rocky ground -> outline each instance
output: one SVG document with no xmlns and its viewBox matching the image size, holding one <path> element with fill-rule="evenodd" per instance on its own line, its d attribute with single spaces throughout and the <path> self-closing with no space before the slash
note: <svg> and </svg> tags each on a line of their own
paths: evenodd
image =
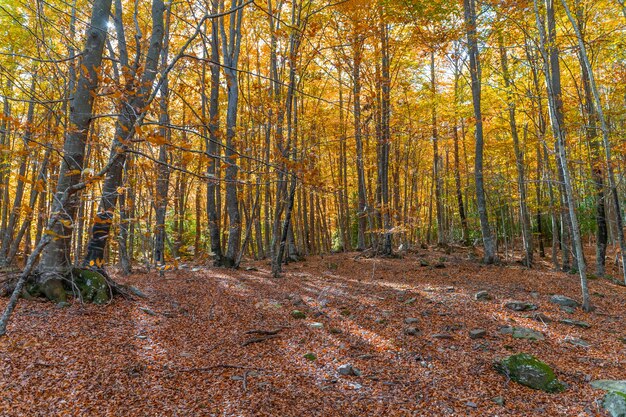
<svg viewBox="0 0 626 417">
<path fill-rule="evenodd" d="M 283 278 L 272 279 L 267 262 L 252 262 L 239 272 L 194 265 L 164 274 L 138 273 L 120 280 L 139 288 L 147 297 L 132 301 L 117 299 L 107 306 L 83 305 L 75 301 L 65 309 L 35 301 L 20 301 L 6 336 L 0 340 L 0 416 L 430 416 L 434 415 L 479 416 L 585 416 L 608 415 L 600 403 L 606 391 L 592 387 L 592 380 L 626 380 L 626 289 L 602 278 L 590 281 L 594 313 L 584 313 L 577 305 L 580 295 L 578 276 L 550 270 L 546 265 L 529 271 L 518 264 L 482 266 L 462 251 L 421 250 L 398 259 L 369 259 L 354 253 L 312 257 L 287 266 Z M 525 352 L 552 369 L 554 377 L 541 380 L 551 393 L 523 386 L 530 378 L 506 367 L 505 357 Z"/>
</svg>

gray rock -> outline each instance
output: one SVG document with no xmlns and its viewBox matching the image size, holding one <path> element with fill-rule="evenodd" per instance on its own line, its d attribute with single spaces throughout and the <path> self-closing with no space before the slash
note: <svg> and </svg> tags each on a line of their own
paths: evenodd
<svg viewBox="0 0 626 417">
<path fill-rule="evenodd" d="M 469 332 L 470 339 L 477 339 L 485 337 L 487 333 L 486 330 L 482 329 L 474 329 Z"/>
<path fill-rule="evenodd" d="M 567 337 L 566 336 L 565 341 L 573 345 L 586 348 L 591 346 L 590 343 L 582 339 L 578 338 L 571 337 Z"/>
<path fill-rule="evenodd" d="M 577 301 L 571 298 L 567 297 L 563 295 L 554 295 L 550 298 L 550 302 L 561 306 L 573 307 L 574 308 L 578 307 L 581 305 Z"/>
<path fill-rule="evenodd" d="M 593 388 L 606 390 L 608 392 L 603 399 L 602 405 L 611 417 L 626 417 L 626 380 L 597 380 L 590 383 Z"/>
<path fill-rule="evenodd" d="M 62 301 L 56 304 L 57 309 L 58 308 L 65 308 L 70 306 L 71 304 L 65 301 Z"/>
<path fill-rule="evenodd" d="M 575 313 L 575 308 L 568 306 L 560 306 L 560 309 L 565 312 L 569 314 L 571 314 Z"/>
<path fill-rule="evenodd" d="M 309 327 L 315 329 L 322 329 L 324 327 L 323 324 L 324 323 L 314 322 L 309 324 Z"/>
<path fill-rule="evenodd" d="M 498 405 L 503 406 L 504 406 L 505 402 L 504 398 L 501 396 L 497 396 L 492 398 L 492 401 Z"/>
<path fill-rule="evenodd" d="M 601 404 L 611 417 L 626 417 L 626 395 L 620 393 L 614 392 L 610 392 L 605 395 Z"/>
<path fill-rule="evenodd" d="M 420 333 L 418 329 L 414 327 L 408 327 L 404 329 L 404 334 L 409 335 L 417 335 Z"/>
<path fill-rule="evenodd" d="M 626 395 L 626 380 L 598 380 L 590 382 L 593 388 L 622 393 L 622 394 Z"/>
<path fill-rule="evenodd" d="M 353 367 L 353 365 L 351 364 L 343 364 L 345 365 L 341 365 L 338 369 L 338 373 L 345 376 L 359 376 L 361 375 L 361 371 L 357 368 Z"/>
<path fill-rule="evenodd" d="M 438 333 L 431 336 L 433 337 L 431 338 L 448 340 L 453 338 L 453 336 L 447 333 Z"/>
<path fill-rule="evenodd" d="M 467 406 L 471 408 L 476 408 L 478 407 L 476 403 L 471 401 L 469 401 L 466 403 L 466 407 Z"/>
<path fill-rule="evenodd" d="M 500 333 L 505 334 L 511 334 L 513 338 L 519 339 L 538 340 L 544 340 L 544 337 L 542 333 L 529 328 L 521 327 L 503 326 L 505 327 L 500 328 Z"/>
<path fill-rule="evenodd" d="M 414 324 L 419 322 L 420 321 L 416 318 L 408 317 L 410 318 L 405 318 L 404 322 L 406 323 L 404 324 Z"/>
<path fill-rule="evenodd" d="M 514 381 L 530 388 L 551 393 L 561 392 L 566 389 L 566 385 L 558 381 L 552 369 L 546 364 L 531 355 L 522 353 L 510 356 L 494 364 L 495 369 L 502 374 Z"/>
<path fill-rule="evenodd" d="M 583 321 L 579 321 L 570 319 L 563 319 L 559 321 L 560 323 L 579 327 L 584 328 L 589 328 L 592 326 L 588 323 Z"/>
<path fill-rule="evenodd" d="M 537 310 L 537 305 L 530 303 L 519 301 L 512 301 L 505 304 L 505 307 L 511 310 L 516 311 L 528 311 Z"/>
<path fill-rule="evenodd" d="M 481 290 L 474 294 L 474 300 L 478 301 L 482 301 L 491 300 L 492 298 L 490 294 L 485 290 Z"/>
</svg>

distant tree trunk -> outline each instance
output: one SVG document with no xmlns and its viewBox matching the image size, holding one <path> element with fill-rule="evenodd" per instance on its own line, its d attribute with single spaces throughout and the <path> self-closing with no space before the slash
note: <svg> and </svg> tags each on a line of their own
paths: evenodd
<svg viewBox="0 0 626 417">
<path fill-rule="evenodd" d="M 626 285 L 626 242 L 624 237 L 622 213 L 620 203 L 613 167 L 611 152 L 611 146 L 609 136 L 609 127 L 605 117 L 601 102 L 599 91 L 595 82 L 595 77 L 586 51 L 586 47 L 580 29 L 569 8 L 565 0 L 561 0 L 568 17 L 576 34 L 580 50 L 580 57 L 584 65 L 588 84 L 593 96 L 595 111 L 600 121 L 605 153 L 605 162 L 609 185 L 612 197 L 616 219 L 616 225 L 618 241 L 620 246 L 622 261 L 624 282 Z"/>
<path fill-rule="evenodd" d="M 153 260 L 155 264 L 161 266 L 165 265 L 166 214 L 167 210 L 170 175 L 169 161 L 170 157 L 168 148 L 170 141 L 169 116 L 168 112 L 169 96 L 169 88 L 167 74 L 162 81 L 160 88 L 159 112 L 159 141 L 163 142 L 159 147 L 158 162 L 156 168 L 157 175 L 156 186 L 155 209 L 155 230 Z M 166 18 L 163 46 L 161 52 L 161 67 L 165 67 L 167 64 L 169 48 L 169 30 L 171 14 L 171 5 L 167 5 Z"/>
<path fill-rule="evenodd" d="M 11 264 L 18 251 L 22 239 L 27 231 L 29 231 L 32 222 L 34 211 L 40 192 L 44 190 L 46 177 L 46 172 L 50 157 L 51 149 L 47 148 L 44 155 L 43 160 L 38 171 L 35 171 L 33 185 L 31 189 L 28 205 L 31 209 L 27 214 L 16 236 L 13 240 L 5 261 L 3 266 L 7 266 Z"/>
<path fill-rule="evenodd" d="M 477 25 L 476 20 L 475 0 L 464 0 L 464 12 L 468 43 L 470 67 L 471 85 L 475 122 L 475 137 L 476 141 L 475 150 L 475 171 L 476 193 L 477 205 L 484 247 L 484 262 L 490 264 L 497 261 L 495 242 L 491 232 L 488 219 L 484 186 L 483 171 L 483 149 L 484 145 L 482 116 L 481 107 L 481 71 L 478 53 Z"/>
<path fill-rule="evenodd" d="M 391 138 L 390 135 L 390 82 L 389 41 L 388 27 L 387 23 L 382 23 L 380 28 L 381 46 L 381 127 L 379 163 L 378 172 L 382 206 L 383 238 L 380 252 L 384 255 L 392 255 L 391 209 L 389 203 L 389 155 Z"/>
<path fill-rule="evenodd" d="M 550 61 L 546 48 L 547 39 L 543 22 L 540 16 L 537 1 L 539 0 L 534 0 L 534 10 L 540 37 L 540 49 L 544 63 L 544 70 L 550 115 L 553 131 L 556 138 L 556 148 L 557 156 L 561 163 L 563 177 L 569 215 L 572 226 L 572 235 L 577 261 L 578 270 L 581 282 L 582 298 L 582 306 L 585 311 L 590 311 L 591 307 L 586 272 L 586 268 L 575 203 L 565 149 L 565 131 L 560 123 L 561 121 L 557 114 L 557 100 L 553 86 L 553 78 L 554 74 L 551 74 Z M 551 5 L 547 4 L 547 8 L 550 9 Z M 546 0 L 550 3 L 553 0 Z"/>
<path fill-rule="evenodd" d="M 357 234 L 357 250 L 361 251 L 365 249 L 365 234 L 368 208 L 367 203 L 363 154 L 363 147 L 361 133 L 361 62 L 362 56 L 363 40 L 361 36 L 357 34 L 355 28 L 355 38 L 353 44 L 353 81 L 354 109 L 353 113 L 354 117 L 354 131 L 356 151 L 357 184 L 358 192 L 358 196 L 357 225 L 358 229 Z"/>
<path fill-rule="evenodd" d="M 22 137 L 23 147 L 20 159 L 20 164 L 17 175 L 17 182 L 14 195 L 13 205 L 4 234 L 2 238 L 2 249 L 0 253 L 0 263 L 5 265 L 10 251 L 11 246 L 22 211 L 22 202 L 24 193 L 26 173 L 27 173 L 30 142 L 32 138 L 32 132 L 34 121 L 34 114 L 35 100 L 31 100 L 28 106 L 26 122 L 24 133 Z M 31 83 L 29 95 L 34 98 L 36 95 L 35 91 L 37 76 L 36 68 L 31 75 Z"/>
<path fill-rule="evenodd" d="M 84 68 L 78 77 L 70 111 L 70 127 L 67 131 L 65 138 L 60 172 L 50 212 L 50 216 L 58 216 L 59 221 L 55 222 L 48 233 L 54 234 L 54 239 L 46 246 L 41 246 L 41 259 L 39 264 L 40 282 L 47 297 L 56 301 L 65 301 L 66 297 L 62 281 L 71 268 L 70 258 L 72 227 L 77 208 L 79 195 L 73 194 L 62 204 L 61 196 L 68 190 L 79 183 L 83 167 L 86 140 L 92 118 L 94 98 L 97 94 L 99 74 L 106 37 L 112 0 L 93 0 L 91 20 L 86 33 L 86 39 L 80 68 Z"/>
<path fill-rule="evenodd" d="M 225 266 L 233 267 L 236 263 L 238 253 L 240 249 L 241 229 L 237 181 L 238 165 L 236 146 L 236 133 L 239 91 L 237 70 L 242 36 L 241 32 L 243 9 L 240 9 L 230 14 L 229 37 L 226 36 L 224 17 L 220 17 L 220 29 L 222 40 L 222 50 L 227 86 L 228 101 L 226 121 L 225 171 L 226 193 L 226 202 L 229 220 L 229 232 L 227 249 L 224 258 Z M 232 0 L 232 8 L 234 9 L 243 5 L 243 0 Z"/>
<path fill-rule="evenodd" d="M 530 219 L 527 202 L 525 178 L 524 157 L 520 146 L 516 120 L 516 108 L 512 90 L 513 86 L 509 72 L 507 54 L 502 37 L 501 32 L 499 35 L 499 44 L 500 58 L 503 74 L 504 82 L 507 94 L 507 104 L 509 116 L 509 121 L 515 157 L 517 173 L 517 181 L 519 196 L 520 219 L 525 257 L 523 261 L 524 265 L 531 267 L 533 262 L 533 243 Z M 526 135 L 527 130 L 525 129 L 524 139 Z"/>
<path fill-rule="evenodd" d="M 466 216 L 463 198 L 462 188 L 460 174 L 459 134 L 458 133 L 458 121 L 459 117 L 457 108 L 459 99 L 459 80 L 462 74 L 462 65 L 459 61 L 458 54 L 455 54 L 454 69 L 454 121 L 453 130 L 454 152 L 454 171 L 456 194 L 460 221 L 462 229 L 462 240 L 464 244 L 469 246 L 470 242 L 468 223 Z"/>
<path fill-rule="evenodd" d="M 437 241 L 438 245 L 445 245 L 446 241 L 444 223 L 444 211 L 442 197 L 442 189 L 441 166 L 443 161 L 439 154 L 438 145 L 437 110 L 437 105 L 435 65 L 435 57 L 434 50 L 431 50 L 430 55 L 431 96 L 432 103 L 431 107 L 433 154 L 433 166 L 435 193 L 435 199 L 437 214 Z"/>
<path fill-rule="evenodd" d="M 210 66 L 211 78 L 211 84 L 209 104 L 209 115 L 208 126 L 209 136 L 206 146 L 208 155 L 207 208 L 207 212 L 211 254 L 213 258 L 213 262 L 214 266 L 222 266 L 221 234 L 220 227 L 220 220 L 218 214 L 218 203 L 216 199 L 220 191 L 217 167 L 221 153 L 221 143 L 219 133 L 219 89 L 220 69 L 217 64 L 220 62 L 219 43 L 219 24 L 218 19 L 211 19 L 211 61 L 215 64 Z M 219 10 L 219 0 L 212 0 L 212 13 L 216 14 Z M 202 97 L 203 101 L 203 115 L 206 114 L 206 95 L 203 93 Z M 203 66 L 203 74 L 206 70 L 206 63 Z M 204 89 L 204 82 L 201 87 Z"/>
</svg>

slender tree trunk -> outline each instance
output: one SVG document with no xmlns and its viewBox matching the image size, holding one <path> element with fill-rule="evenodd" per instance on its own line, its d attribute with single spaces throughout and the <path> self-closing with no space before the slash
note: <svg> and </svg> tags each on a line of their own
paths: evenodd
<svg viewBox="0 0 626 417">
<path fill-rule="evenodd" d="M 483 133 L 483 125 L 481 107 L 481 72 L 478 54 L 477 24 L 476 19 L 475 0 L 464 0 L 464 12 L 468 43 L 469 47 L 469 53 L 471 84 L 475 122 L 475 137 L 476 141 L 475 150 L 475 167 L 476 199 L 484 247 L 484 262 L 490 264 L 497 261 L 496 248 L 495 242 L 490 229 L 487 212 L 483 172 L 483 148 L 484 144 Z"/>
<path fill-rule="evenodd" d="M 238 166 L 236 146 L 236 132 L 239 91 L 237 70 L 242 36 L 241 32 L 243 9 L 240 9 L 230 14 L 229 37 L 226 36 L 224 17 L 220 17 L 220 30 L 222 38 L 222 51 L 225 67 L 224 71 L 226 76 L 228 101 L 226 120 L 225 168 L 226 196 L 226 202 L 229 220 L 229 232 L 227 249 L 224 258 L 224 264 L 232 268 L 236 263 L 238 253 L 240 249 L 241 231 L 241 221 L 239 208 L 238 189 L 237 184 Z M 232 9 L 241 6 L 243 0 L 232 0 Z"/>
<path fill-rule="evenodd" d="M 554 74 L 551 74 L 550 61 L 546 48 L 546 38 L 545 29 L 539 13 L 537 2 L 539 0 L 534 0 L 534 10 L 540 37 L 540 49 L 544 63 L 544 70 L 550 115 L 554 135 L 556 136 L 557 156 L 561 163 L 563 177 L 569 215 L 572 226 L 572 235 L 574 246 L 576 252 L 577 264 L 581 283 L 582 297 L 582 306 L 585 311 L 590 311 L 591 307 L 586 272 L 586 268 L 575 203 L 572 185 L 567 160 L 565 149 L 565 133 L 561 124 L 561 120 L 557 113 L 557 100 L 553 86 L 553 80 Z M 547 4 L 547 10 L 551 8 L 552 4 Z M 546 0 L 549 3 L 553 0 Z M 558 62 L 556 67 L 558 70 Z M 555 66 L 551 68 L 554 70 Z"/>
<path fill-rule="evenodd" d="M 531 267 L 533 262 L 533 243 L 529 212 L 528 212 L 525 178 L 525 171 L 523 154 L 520 146 L 516 120 L 516 108 L 512 90 L 514 87 L 512 83 L 509 71 L 507 54 L 501 34 L 499 34 L 499 43 L 500 59 L 502 68 L 505 87 L 507 91 L 507 104 L 509 116 L 509 121 L 515 157 L 517 173 L 517 181 L 519 197 L 520 219 L 525 257 L 523 261 L 524 265 Z M 526 139 L 527 130 L 525 127 L 524 132 L 524 139 Z"/>
<path fill-rule="evenodd" d="M 354 109 L 353 113 L 354 119 L 354 131 L 356 151 L 357 184 L 358 200 L 357 216 L 358 220 L 357 241 L 357 250 L 361 251 L 365 249 L 365 234 L 368 208 L 367 205 L 367 194 L 365 181 L 363 147 L 361 133 L 361 62 L 363 42 L 361 36 L 357 34 L 355 29 L 355 37 L 353 45 L 353 89 L 354 101 L 353 99 Z"/>
<path fill-rule="evenodd" d="M 570 10 L 565 0 L 561 0 L 568 17 L 576 34 L 580 50 L 580 57 L 584 65 L 588 79 L 588 83 L 592 93 L 596 113 L 600 121 L 601 128 L 605 153 L 605 162 L 609 185 L 615 213 L 617 234 L 621 252 L 624 281 L 626 285 L 626 242 L 624 237 L 622 213 L 620 203 L 613 167 L 609 134 L 609 127 L 605 117 L 600 98 L 600 94 L 595 81 L 595 77 L 586 51 L 586 47 L 579 27 Z"/>
</svg>

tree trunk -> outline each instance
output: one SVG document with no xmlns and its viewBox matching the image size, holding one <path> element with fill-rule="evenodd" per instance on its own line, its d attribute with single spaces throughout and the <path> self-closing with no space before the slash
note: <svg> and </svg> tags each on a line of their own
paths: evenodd
<svg viewBox="0 0 626 417">
<path fill-rule="evenodd" d="M 50 244 L 41 246 L 41 240 L 37 247 L 42 252 L 39 266 L 40 280 L 44 287 L 44 292 L 48 298 L 57 301 L 65 301 L 66 296 L 63 287 L 62 278 L 70 272 L 71 266 L 70 258 L 72 227 L 76 212 L 79 195 L 74 193 L 61 204 L 61 196 L 74 186 L 79 183 L 84 166 L 85 145 L 92 117 L 94 98 L 97 94 L 99 75 L 112 1 L 108 0 L 94 0 L 90 24 L 87 30 L 84 50 L 80 67 L 83 69 L 78 77 L 70 111 L 70 126 L 65 137 L 61 167 L 50 214 L 59 217 L 59 221 L 55 222 L 50 230 L 46 230 L 46 236 L 54 236 Z"/>
<path fill-rule="evenodd" d="M 475 174 L 477 206 L 481 229 L 484 247 L 484 262 L 490 264 L 497 261 L 495 241 L 492 235 L 488 219 L 484 186 L 483 171 L 483 148 L 484 144 L 483 133 L 483 125 L 481 107 L 481 72 L 478 54 L 477 29 L 475 4 L 475 0 L 464 0 L 464 12 L 468 43 L 470 67 L 471 87 L 475 120 Z"/>
</svg>

